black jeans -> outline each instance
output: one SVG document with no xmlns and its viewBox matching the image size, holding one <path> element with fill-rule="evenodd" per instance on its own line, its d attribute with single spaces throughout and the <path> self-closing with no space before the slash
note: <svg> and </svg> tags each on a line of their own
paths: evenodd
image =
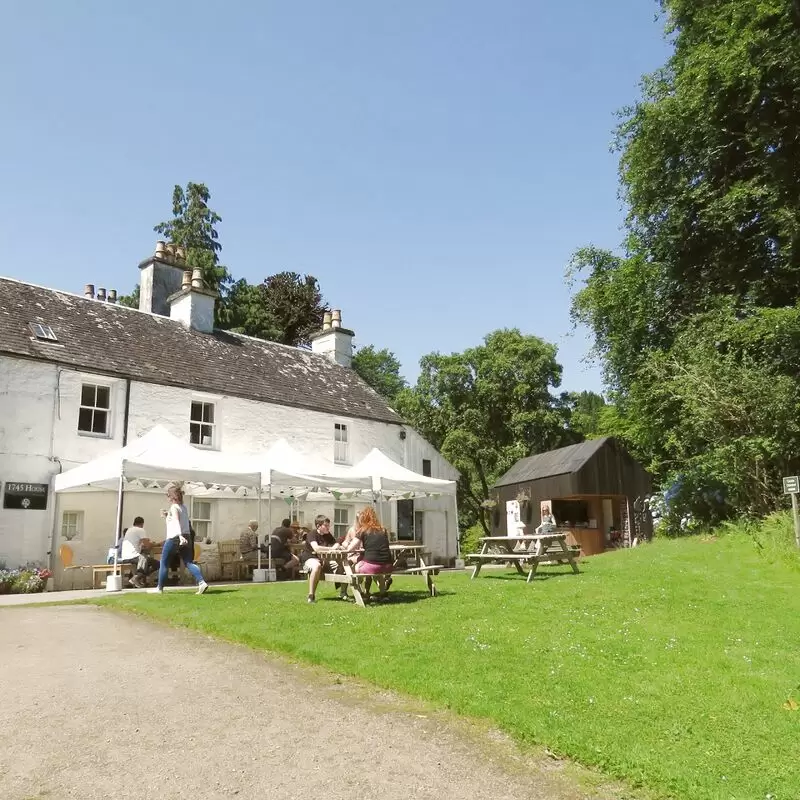
<svg viewBox="0 0 800 800">
<path fill-rule="evenodd" d="M 136 566 L 136 574 L 139 574 L 146 578 L 150 574 L 158 570 L 160 566 L 160 562 L 152 557 L 142 554 L 142 555 L 121 561 L 120 563 L 127 564 L 131 564 Z"/>
</svg>

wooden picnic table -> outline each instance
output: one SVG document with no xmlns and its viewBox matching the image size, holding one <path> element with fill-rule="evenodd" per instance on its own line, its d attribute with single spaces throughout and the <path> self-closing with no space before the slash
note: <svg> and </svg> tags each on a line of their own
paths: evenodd
<svg viewBox="0 0 800 800">
<path fill-rule="evenodd" d="M 325 581 L 340 584 L 345 584 L 351 588 L 357 605 L 364 607 L 365 578 L 375 579 L 379 576 L 362 574 L 355 571 L 355 565 L 350 561 L 349 556 L 363 554 L 362 549 L 347 550 L 340 547 L 320 547 L 317 551 L 322 557 Z M 399 543 L 394 543 L 389 546 L 393 556 L 393 565 L 396 565 L 400 558 L 412 551 L 420 563 L 419 567 L 386 574 L 387 579 L 396 574 L 419 575 L 425 579 L 429 595 L 436 596 L 437 592 L 433 578 L 443 567 L 442 565 L 426 564 L 423 553 L 428 551 L 421 545 L 406 545 Z M 334 570 L 329 569 L 333 566 Z"/>
<path fill-rule="evenodd" d="M 493 536 L 481 538 L 482 548 L 480 553 L 466 555 L 465 559 L 475 561 L 471 579 L 478 577 L 484 563 L 512 563 L 519 574 L 525 575 L 524 566 L 528 571 L 526 582 L 531 582 L 540 564 L 559 564 L 568 563 L 575 574 L 579 573 L 574 554 L 566 544 L 567 533 L 558 530 L 540 534 L 516 536 Z M 489 552 L 493 546 L 498 552 Z"/>
</svg>

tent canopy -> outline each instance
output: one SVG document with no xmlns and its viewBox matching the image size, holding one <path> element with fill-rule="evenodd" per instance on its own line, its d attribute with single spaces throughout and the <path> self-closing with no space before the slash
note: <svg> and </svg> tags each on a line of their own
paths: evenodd
<svg viewBox="0 0 800 800">
<path fill-rule="evenodd" d="M 89 487 L 93 489 L 116 489 L 122 476 L 128 479 L 177 480 L 232 486 L 260 487 L 262 474 L 248 463 L 247 459 L 235 459 L 215 451 L 201 450 L 174 436 L 161 426 L 157 426 L 146 434 L 128 445 L 56 476 L 54 489 L 58 492 Z"/>
<path fill-rule="evenodd" d="M 417 496 L 425 496 L 433 494 L 455 495 L 457 484 L 453 481 L 427 477 L 408 469 L 394 461 L 377 448 L 373 448 L 368 455 L 351 468 L 352 481 L 363 475 L 370 477 L 373 491 L 391 495 L 396 498 L 408 495 Z"/>
<path fill-rule="evenodd" d="M 360 476 L 351 472 L 351 468 L 336 464 L 318 456 L 301 454 L 289 445 L 285 439 L 281 439 L 270 447 L 266 453 L 254 457 L 250 462 L 251 466 L 261 472 L 264 486 L 310 489 L 371 489 L 371 482 L 367 476 Z"/>
</svg>

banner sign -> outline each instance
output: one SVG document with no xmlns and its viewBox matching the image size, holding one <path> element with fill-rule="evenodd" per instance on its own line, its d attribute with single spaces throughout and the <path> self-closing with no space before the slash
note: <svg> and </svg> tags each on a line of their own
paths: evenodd
<svg viewBox="0 0 800 800">
<path fill-rule="evenodd" d="M 13 482 L 7 481 L 5 487 L 3 509 L 46 510 L 49 488 L 48 484 Z"/>
</svg>

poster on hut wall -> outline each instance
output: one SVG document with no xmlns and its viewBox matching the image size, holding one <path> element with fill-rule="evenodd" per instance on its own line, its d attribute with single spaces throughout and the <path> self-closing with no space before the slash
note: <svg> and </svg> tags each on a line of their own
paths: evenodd
<svg viewBox="0 0 800 800">
<path fill-rule="evenodd" d="M 520 503 L 516 500 L 511 500 L 506 502 L 507 528 L 507 536 L 518 536 L 522 534 L 520 523 Z"/>
</svg>

